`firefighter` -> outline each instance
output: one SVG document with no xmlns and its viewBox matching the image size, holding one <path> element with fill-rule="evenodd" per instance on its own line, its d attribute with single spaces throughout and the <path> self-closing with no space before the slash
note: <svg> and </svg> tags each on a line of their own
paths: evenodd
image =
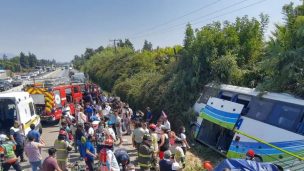
<svg viewBox="0 0 304 171">
<path fill-rule="evenodd" d="M 61 170 L 66 171 L 67 169 L 68 156 L 68 152 L 72 150 L 72 148 L 66 140 L 66 132 L 62 131 L 60 131 L 57 141 L 56 139 L 54 143 L 54 148 L 56 149 L 57 153 L 56 157 L 57 161 L 58 164 Z"/>
<path fill-rule="evenodd" d="M 3 171 L 8 171 L 12 165 L 16 171 L 20 171 L 22 170 L 17 158 L 14 152 L 14 150 L 16 147 L 13 142 L 9 141 L 7 136 L 3 134 L 1 134 L 0 137 L 0 154 L 2 166 Z"/>
<path fill-rule="evenodd" d="M 152 155 L 154 150 L 153 149 L 151 146 L 152 144 L 152 139 L 150 135 L 149 134 L 145 134 L 143 138 L 143 141 L 140 146 L 138 152 L 138 163 L 142 171 L 150 171 L 151 167 L 152 167 L 151 162 L 153 160 L 153 156 Z"/>
</svg>

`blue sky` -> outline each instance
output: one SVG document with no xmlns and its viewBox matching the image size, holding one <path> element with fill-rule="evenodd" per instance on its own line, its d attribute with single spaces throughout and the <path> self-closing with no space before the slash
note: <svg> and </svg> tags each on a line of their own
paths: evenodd
<svg viewBox="0 0 304 171">
<path fill-rule="evenodd" d="M 158 46 L 163 47 L 182 43 L 186 22 L 192 23 L 194 28 L 200 27 L 213 21 L 222 21 L 227 20 L 232 21 L 238 16 L 247 15 L 251 17 L 257 17 L 262 12 L 270 16 L 270 24 L 268 28 L 268 35 L 273 28 L 273 23 L 283 23 L 281 9 L 284 4 L 292 2 L 299 4 L 301 0 L 0 0 L 0 53 L 18 54 L 22 51 L 35 53 L 39 58 L 52 59 L 63 62 L 70 61 L 74 55 L 83 53 L 86 48 L 96 48 L 101 45 L 106 46 L 111 44 L 110 39 L 119 39 L 130 38 L 136 49 L 141 48 L 145 39 L 152 42 L 154 47 Z M 181 18 L 179 17 L 195 10 L 197 11 Z"/>
</svg>

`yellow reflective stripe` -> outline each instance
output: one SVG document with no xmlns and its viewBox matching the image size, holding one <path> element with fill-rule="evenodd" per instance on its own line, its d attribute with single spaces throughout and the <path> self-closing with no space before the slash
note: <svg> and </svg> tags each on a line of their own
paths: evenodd
<svg viewBox="0 0 304 171">
<path fill-rule="evenodd" d="M 58 151 L 65 151 L 67 149 L 55 149 Z"/>
<path fill-rule="evenodd" d="M 57 161 L 67 161 L 67 158 L 59 159 L 57 157 Z"/>
<path fill-rule="evenodd" d="M 151 157 L 151 155 L 146 155 L 139 153 L 139 156 L 142 157 Z"/>
<path fill-rule="evenodd" d="M 151 164 L 138 163 L 139 166 L 147 167 L 151 167 Z"/>
</svg>

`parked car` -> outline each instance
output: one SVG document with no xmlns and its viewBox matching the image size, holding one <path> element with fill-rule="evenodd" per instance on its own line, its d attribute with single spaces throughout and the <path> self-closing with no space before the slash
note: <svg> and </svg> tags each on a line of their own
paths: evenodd
<svg viewBox="0 0 304 171">
<path fill-rule="evenodd" d="M 8 81 L 4 80 L 0 80 L 0 91 L 5 91 L 11 89 L 13 87 L 12 84 L 11 85 Z"/>
<path fill-rule="evenodd" d="M 3 79 L 10 83 L 14 80 L 10 77 L 6 77 L 8 78 Z"/>
<path fill-rule="evenodd" d="M 23 81 L 24 80 L 18 79 L 14 79 L 11 84 L 12 84 L 13 88 L 14 87 L 22 85 Z"/>
<path fill-rule="evenodd" d="M 29 80 L 30 78 L 30 76 L 28 75 L 21 75 L 21 79 L 25 80 Z"/>
</svg>

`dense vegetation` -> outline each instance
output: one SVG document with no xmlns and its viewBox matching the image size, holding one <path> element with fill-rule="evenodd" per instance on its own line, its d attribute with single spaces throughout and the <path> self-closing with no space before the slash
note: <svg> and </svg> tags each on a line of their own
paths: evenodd
<svg viewBox="0 0 304 171">
<path fill-rule="evenodd" d="M 189 23 L 186 28 L 183 46 L 152 49 L 152 44 L 146 40 L 142 51 L 134 51 L 133 45 L 128 39 L 121 41 L 117 48 L 109 47 L 105 48 L 101 47 L 95 50 L 87 49 L 84 55 L 76 56 L 73 62 L 76 67 L 85 71 L 93 81 L 100 84 L 103 89 L 119 96 L 124 100 L 129 102 L 135 109 L 141 109 L 149 105 L 157 113 L 165 109 L 175 126 L 186 123 L 190 118 L 186 111 L 193 105 L 204 85 L 210 82 L 215 82 L 250 87 L 257 87 L 262 90 L 288 92 L 304 98 L 304 73 L 303 69 L 304 63 L 304 5 L 295 7 L 291 4 L 282 7 L 285 16 L 283 25 L 277 25 L 269 41 L 265 41 L 264 33 L 268 23 L 268 16 L 262 14 L 259 19 L 246 17 L 238 18 L 233 22 L 214 22 L 194 31 Z M 172 117 L 178 115 L 180 117 Z"/>
<path fill-rule="evenodd" d="M 28 53 L 28 55 L 24 54 L 26 53 L 21 52 L 20 55 L 16 56 L 12 58 L 9 58 L 5 55 L 2 56 L 2 59 L 0 59 L 0 65 L 1 69 L 11 70 L 13 72 L 18 72 L 25 71 L 29 69 L 33 68 L 36 66 L 46 66 L 51 65 L 56 63 L 56 61 L 54 60 L 37 59 L 36 55 L 32 53 Z"/>
</svg>

